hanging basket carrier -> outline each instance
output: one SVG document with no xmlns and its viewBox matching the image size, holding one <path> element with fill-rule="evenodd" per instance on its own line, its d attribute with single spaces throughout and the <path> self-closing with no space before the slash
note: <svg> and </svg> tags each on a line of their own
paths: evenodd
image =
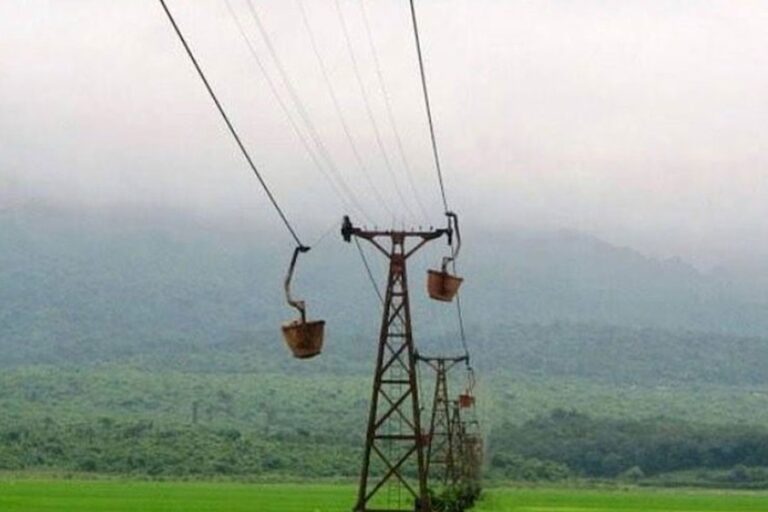
<svg viewBox="0 0 768 512">
<path fill-rule="evenodd" d="M 467 362 L 467 386 L 464 392 L 458 396 L 459 407 L 464 408 L 472 408 L 475 404 L 475 398 L 473 393 L 476 383 L 474 371 L 472 367 Z"/>
<path fill-rule="evenodd" d="M 457 215 L 451 211 L 446 213 L 449 220 L 449 244 L 452 244 L 452 235 L 455 231 L 457 242 L 456 246 L 451 255 L 443 258 L 440 270 L 428 269 L 427 290 L 429 295 L 432 299 L 444 302 L 451 302 L 458 292 L 459 288 L 464 279 L 448 272 L 448 265 L 455 262 L 461 247 L 461 241 Z"/>
<path fill-rule="evenodd" d="M 294 251 L 290 266 L 284 284 L 287 303 L 299 311 L 300 317 L 283 325 L 282 332 L 285 341 L 295 358 L 302 359 L 312 358 L 320 354 L 323 348 L 325 320 L 306 321 L 306 306 L 304 300 L 293 300 L 290 291 L 290 286 L 294 270 L 299 253 L 307 252 L 310 247 L 298 246 Z"/>
<path fill-rule="evenodd" d="M 301 359 L 308 359 L 320 354 L 323 348 L 325 320 L 308 321 L 300 319 L 296 319 L 282 326 L 282 331 L 285 341 L 292 353 L 294 357 Z"/>
<path fill-rule="evenodd" d="M 463 278 L 452 275 L 446 271 L 444 266 L 444 270 L 428 270 L 428 280 L 427 285 L 430 298 L 440 301 L 447 302 L 451 302 L 457 293 L 462 282 Z"/>
</svg>

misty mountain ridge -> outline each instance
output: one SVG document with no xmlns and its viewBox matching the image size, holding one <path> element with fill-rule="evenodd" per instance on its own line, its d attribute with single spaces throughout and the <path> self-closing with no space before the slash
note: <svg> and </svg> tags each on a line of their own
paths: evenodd
<svg viewBox="0 0 768 512">
<path fill-rule="evenodd" d="M 59 351 L 58 358 L 95 356 L 109 346 L 109 353 L 133 354 L 140 347 L 197 347 L 248 343 L 249 338 L 272 348 L 280 343 L 278 325 L 295 315 L 285 304 L 281 286 L 292 244 L 260 229 L 178 215 L 99 213 L 40 207 L 16 209 L 0 218 L 0 343 L 9 349 L 6 364 L 57 360 L 50 347 Z M 462 296 L 469 336 L 497 354 L 514 355 L 504 348 L 505 334 L 517 329 L 518 335 L 507 337 L 510 342 L 536 345 L 536 340 L 523 341 L 538 331 L 509 327 L 523 325 L 589 325 L 625 328 L 641 333 L 644 328 L 686 333 L 713 333 L 725 344 L 731 336 L 763 338 L 768 331 L 765 290 L 749 282 L 726 279 L 723 272 L 706 274 L 678 259 L 658 260 L 575 231 L 513 231 L 488 235 L 467 229 L 461 257 L 461 272 L 466 278 Z M 344 340 L 328 346 L 330 351 L 344 346 L 363 360 L 379 323 L 379 305 L 354 247 L 342 242 L 337 232 L 330 232 L 299 265 L 295 293 L 309 302 L 309 316 L 327 319 L 329 339 Z M 446 247 L 437 244 L 412 261 L 409 271 L 416 334 L 424 353 L 459 351 L 453 307 L 427 300 L 422 279 L 427 266 L 436 266 Z M 607 335 L 598 343 L 573 335 L 574 348 L 585 342 L 597 353 L 619 336 Z M 380 286 L 384 279 L 383 261 L 372 251 L 367 252 Z"/>
</svg>

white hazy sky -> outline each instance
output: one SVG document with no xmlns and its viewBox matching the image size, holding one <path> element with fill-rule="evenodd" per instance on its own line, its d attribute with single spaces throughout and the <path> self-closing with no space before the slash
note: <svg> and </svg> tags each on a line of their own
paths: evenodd
<svg viewBox="0 0 768 512">
<path fill-rule="evenodd" d="M 768 29 L 768 1 L 649 0 L 629 1 L 416 0 L 449 202 L 471 225 L 578 229 L 660 256 L 679 255 L 703 263 L 768 256 Z M 0 201 L 10 204 L 32 198 L 96 205 L 140 207 L 156 204 L 208 214 L 234 214 L 266 223 L 277 221 L 214 109 L 156 0 L 1 0 L 0 5 Z M 346 46 L 334 0 L 302 0 L 320 52 L 369 176 L 394 213 L 388 213 L 371 189 L 344 134 L 303 24 L 297 0 L 252 0 L 324 146 L 346 182 L 372 218 L 382 224 L 422 222 L 388 118 L 361 14 L 361 0 L 339 0 L 367 96 L 397 183 L 409 206 L 403 206 L 375 138 Z M 294 223 L 312 237 L 347 210 L 300 143 L 237 30 L 223 0 L 167 1 L 259 166 Z M 406 0 L 363 0 L 414 186 L 433 223 L 440 220 L 440 208 Z M 231 0 L 257 52 L 301 128 L 305 130 L 244 0 Z"/>
</svg>

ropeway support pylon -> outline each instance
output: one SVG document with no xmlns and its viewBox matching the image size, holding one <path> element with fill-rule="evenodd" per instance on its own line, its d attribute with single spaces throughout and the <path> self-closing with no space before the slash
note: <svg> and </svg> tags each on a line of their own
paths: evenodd
<svg viewBox="0 0 768 512">
<path fill-rule="evenodd" d="M 383 512 L 408 510 L 422 512 L 432 512 L 427 482 L 425 450 L 426 440 L 421 427 L 414 340 L 412 330 L 406 265 L 408 258 L 430 241 L 452 234 L 450 229 L 439 229 L 408 231 L 380 230 L 367 230 L 353 226 L 349 218 L 345 216 L 341 234 L 347 242 L 355 237 L 368 241 L 388 259 L 389 267 L 379 340 L 361 474 L 355 512 Z"/>
<path fill-rule="evenodd" d="M 427 466 L 428 484 L 433 490 L 440 486 L 446 487 L 455 484 L 457 480 L 457 469 L 460 462 L 458 455 L 458 446 L 455 441 L 455 426 L 452 420 L 451 402 L 449 398 L 448 385 L 448 373 L 453 367 L 462 362 L 467 362 L 468 356 L 454 357 L 426 357 L 417 354 L 417 360 L 424 363 L 435 371 L 435 384 L 433 400 L 431 411 L 427 452 Z"/>
</svg>

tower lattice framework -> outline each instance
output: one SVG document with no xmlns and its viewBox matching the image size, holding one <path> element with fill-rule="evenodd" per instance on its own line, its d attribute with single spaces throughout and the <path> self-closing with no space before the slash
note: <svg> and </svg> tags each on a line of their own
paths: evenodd
<svg viewBox="0 0 768 512">
<path fill-rule="evenodd" d="M 342 229 L 342 235 L 347 242 L 354 236 L 368 241 L 389 260 L 389 268 L 381 324 L 361 474 L 355 512 L 383 512 L 409 510 L 424 512 L 432 512 L 428 489 L 425 452 L 426 438 L 423 433 L 420 421 L 419 389 L 417 383 L 415 348 L 412 330 L 406 263 L 409 257 L 430 241 L 451 233 L 448 228 L 424 231 L 393 231 L 367 230 L 355 227 L 346 216 Z M 414 240 L 412 247 L 407 247 L 410 240 Z"/>
<path fill-rule="evenodd" d="M 455 441 L 455 426 L 452 421 L 451 401 L 449 397 L 448 384 L 448 372 L 458 363 L 467 361 L 467 356 L 459 357 L 426 357 L 417 355 L 418 360 L 422 361 L 435 371 L 435 386 L 431 411 L 427 452 L 427 467 L 428 483 L 431 487 L 446 486 L 456 483 L 457 466 L 460 462 L 457 451 L 458 447 Z"/>
</svg>

